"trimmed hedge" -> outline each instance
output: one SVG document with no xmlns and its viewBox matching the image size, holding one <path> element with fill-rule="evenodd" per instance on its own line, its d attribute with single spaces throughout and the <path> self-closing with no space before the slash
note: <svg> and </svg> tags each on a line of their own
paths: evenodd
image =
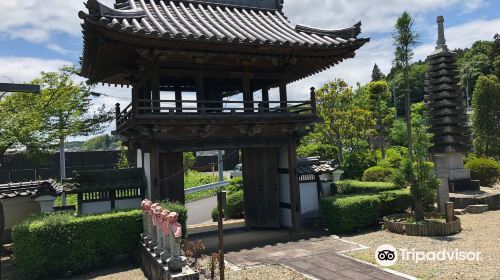
<svg viewBox="0 0 500 280">
<path fill-rule="evenodd" d="M 374 166 L 365 170 L 363 174 L 362 181 L 369 182 L 390 182 L 395 171 L 393 168 L 380 166 Z"/>
<path fill-rule="evenodd" d="M 339 181 L 335 183 L 337 190 L 337 194 L 350 194 L 371 193 L 375 193 L 383 191 L 394 190 L 399 189 L 399 187 L 390 182 L 365 182 L 354 180 L 345 180 L 343 181 Z"/>
<path fill-rule="evenodd" d="M 468 161 L 464 166 L 466 168 L 471 170 L 471 177 L 480 181 L 481 186 L 490 186 L 494 185 L 496 181 L 500 178 L 500 164 L 494 160 L 485 158 L 477 158 Z"/>
<path fill-rule="evenodd" d="M 119 211 L 93 215 L 74 216 L 72 212 L 57 212 L 32 216 L 12 228 L 12 236 L 14 244 L 14 260 L 18 271 L 22 274 L 24 279 L 35 279 L 54 278 L 68 274 L 75 274 L 91 270 L 100 267 L 117 255 L 134 255 L 137 249 L 140 233 L 142 233 L 142 212 L 138 209 Z M 179 213 L 179 222 L 182 226 L 184 238 L 186 233 L 187 209 L 179 203 L 161 202 L 162 206 Z"/>
<path fill-rule="evenodd" d="M 25 279 L 34 279 L 53 278 L 67 274 L 74 274 L 87 271 L 101 266 L 107 261 L 120 254 L 133 254 L 137 248 L 139 235 L 142 231 L 142 215 L 140 210 L 131 210 L 127 211 L 107 213 L 103 214 L 75 217 L 72 213 L 66 212 L 36 215 L 25 220 L 13 228 L 12 233 L 15 265 Z"/>
<path fill-rule="evenodd" d="M 350 233 L 361 229 L 367 227 L 376 225 L 383 216 L 390 214 L 399 213 L 403 212 L 412 205 L 412 197 L 408 188 L 403 190 L 397 190 L 381 192 L 376 194 L 361 194 L 339 195 L 320 199 L 320 205 L 321 221 L 323 225 L 331 231 L 337 233 Z"/>
</svg>

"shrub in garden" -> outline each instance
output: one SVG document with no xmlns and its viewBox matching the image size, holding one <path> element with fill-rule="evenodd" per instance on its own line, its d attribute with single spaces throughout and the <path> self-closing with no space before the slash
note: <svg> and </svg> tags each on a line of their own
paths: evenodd
<svg viewBox="0 0 500 280">
<path fill-rule="evenodd" d="M 226 206 L 224 210 L 224 213 L 225 217 L 232 218 L 241 218 L 243 217 L 244 207 L 244 195 L 242 190 L 239 191 L 231 193 L 227 196 L 226 202 Z"/>
<path fill-rule="evenodd" d="M 394 190 L 371 194 L 361 194 L 339 195 L 320 199 L 320 218 L 323 225 L 333 232 L 338 233 L 350 233 L 363 228 L 376 225 L 383 216 L 396 213 L 401 213 L 411 207 L 413 199 L 408 188 L 400 190 Z"/>
<path fill-rule="evenodd" d="M 379 217 L 380 201 L 377 195 L 366 195 L 340 195 L 323 198 L 320 201 L 321 222 L 331 231 L 337 233 L 349 233 L 355 230 L 374 225 L 377 223 Z"/>
<path fill-rule="evenodd" d="M 399 187 L 394 185 L 393 183 L 387 182 L 365 182 L 353 180 L 346 180 L 342 181 L 335 182 L 337 189 L 337 194 L 345 194 L 368 193 L 373 193 L 390 190 L 398 189 Z"/>
<path fill-rule="evenodd" d="M 22 274 L 24 279 L 36 279 L 53 278 L 64 275 L 68 272 L 75 273 L 84 272 L 101 266 L 116 255 L 125 254 L 133 254 L 137 248 L 139 240 L 139 235 L 142 231 L 142 215 L 140 210 L 125 211 L 76 217 L 70 212 L 43 214 L 30 217 L 14 227 L 12 231 L 12 236 L 14 244 L 14 260 L 18 271 Z"/>
<path fill-rule="evenodd" d="M 354 153 L 347 153 L 344 158 L 342 165 L 342 170 L 344 170 L 343 178 L 352 179 L 359 179 L 363 176 L 363 171 L 372 166 L 376 165 L 377 161 L 375 153 L 368 150 L 359 151 Z"/>
<path fill-rule="evenodd" d="M 492 186 L 500 177 L 500 164 L 494 160 L 485 158 L 477 158 L 468 161 L 465 165 L 465 168 L 471 170 L 471 177 L 480 181 L 481 186 Z"/>
<path fill-rule="evenodd" d="M 211 212 L 212 221 L 216 222 L 218 219 L 218 208 L 217 206 L 213 208 Z"/>
<path fill-rule="evenodd" d="M 374 182 L 390 182 L 395 171 L 393 168 L 380 166 L 374 166 L 369 168 L 364 171 L 362 179 L 363 181 Z"/>
<path fill-rule="evenodd" d="M 243 178 L 241 177 L 237 177 L 230 180 L 230 184 L 226 187 L 226 190 L 230 193 L 236 192 L 241 190 L 242 192 L 243 188 Z"/>
</svg>

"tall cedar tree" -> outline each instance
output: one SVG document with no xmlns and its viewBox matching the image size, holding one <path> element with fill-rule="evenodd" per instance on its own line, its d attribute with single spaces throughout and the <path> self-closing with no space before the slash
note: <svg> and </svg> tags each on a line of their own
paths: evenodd
<svg viewBox="0 0 500 280">
<path fill-rule="evenodd" d="M 388 85 L 386 81 L 377 81 L 369 83 L 367 86 L 368 98 L 368 108 L 372 113 L 376 123 L 375 128 L 377 136 L 377 145 L 381 150 L 382 157 L 384 160 L 386 156 L 387 140 L 388 132 L 391 124 L 394 118 L 394 114 L 390 106 L 391 99 L 391 95 L 388 89 Z"/>
<path fill-rule="evenodd" d="M 376 63 L 374 66 L 372 72 L 372 82 L 375 81 L 385 80 L 386 78 L 386 77 L 382 72 Z"/>
<path fill-rule="evenodd" d="M 393 37 L 395 48 L 395 63 L 402 66 L 405 84 L 405 107 L 408 143 L 408 155 L 410 163 L 412 164 L 414 159 L 413 144 L 413 140 L 411 122 L 410 91 L 410 85 L 408 72 L 411 61 L 413 57 L 413 50 L 419 43 L 419 35 L 413 30 L 414 26 L 414 21 L 410 15 L 406 11 L 396 20 L 395 29 L 393 33 Z M 410 182 L 415 204 L 415 219 L 418 221 L 423 221 L 424 217 L 422 197 L 422 192 L 414 177 L 413 172 L 410 172 Z"/>
</svg>

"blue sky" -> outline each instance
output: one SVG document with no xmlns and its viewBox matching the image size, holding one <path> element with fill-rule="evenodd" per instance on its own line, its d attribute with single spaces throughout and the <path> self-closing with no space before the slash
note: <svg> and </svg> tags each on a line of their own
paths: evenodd
<svg viewBox="0 0 500 280">
<path fill-rule="evenodd" d="M 415 19 L 416 29 L 421 35 L 421 44 L 415 51 L 415 59 L 423 59 L 432 52 L 435 43 L 436 31 L 436 16 L 441 15 L 445 16 L 445 32 L 449 49 L 469 47 L 475 40 L 491 40 L 495 33 L 500 33 L 500 1 L 496 0 L 360 0 L 285 0 L 284 11 L 292 25 L 299 24 L 322 28 L 345 28 L 362 20 L 362 37 L 371 37 L 371 42 L 359 50 L 355 58 L 343 62 L 331 69 L 309 78 L 297 82 L 289 86 L 289 91 L 293 98 L 300 99 L 307 97 L 310 86 L 319 86 L 323 83 L 336 77 L 342 78 L 352 85 L 358 82 L 364 83 L 369 81 L 373 64 L 377 63 L 385 73 L 389 71 L 393 57 L 391 33 L 396 18 L 405 10 L 409 11 Z M 40 71 L 53 71 L 63 64 L 78 63 L 82 47 L 80 20 L 77 14 L 79 10 L 86 10 L 81 0 L 9 0 L 0 2 L 0 10 L 2 14 L 0 21 L 0 81 L 26 82 L 37 76 Z M 130 90 L 102 87 L 96 89 L 107 94 L 129 97 Z M 118 101 L 112 98 L 100 98 L 94 102 L 96 106 L 104 103 L 109 107 Z M 100 0 L 109 5 L 114 0 Z"/>
</svg>

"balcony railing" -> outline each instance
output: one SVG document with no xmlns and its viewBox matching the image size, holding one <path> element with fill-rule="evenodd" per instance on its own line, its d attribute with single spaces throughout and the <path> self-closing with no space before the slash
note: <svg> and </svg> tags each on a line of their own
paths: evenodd
<svg viewBox="0 0 500 280">
<path fill-rule="evenodd" d="M 137 100 L 137 105 L 135 109 L 131 102 L 125 109 L 121 110 L 119 104 L 116 104 L 116 120 L 117 128 L 131 119 L 151 118 L 168 119 L 182 118 L 191 116 L 194 117 L 198 116 L 202 119 L 214 116 L 262 116 L 281 116 L 281 117 L 302 115 L 307 116 L 312 116 L 316 115 L 316 108 L 315 99 L 309 101 L 235 101 L 225 100 L 221 101 L 171 100 Z"/>
</svg>

